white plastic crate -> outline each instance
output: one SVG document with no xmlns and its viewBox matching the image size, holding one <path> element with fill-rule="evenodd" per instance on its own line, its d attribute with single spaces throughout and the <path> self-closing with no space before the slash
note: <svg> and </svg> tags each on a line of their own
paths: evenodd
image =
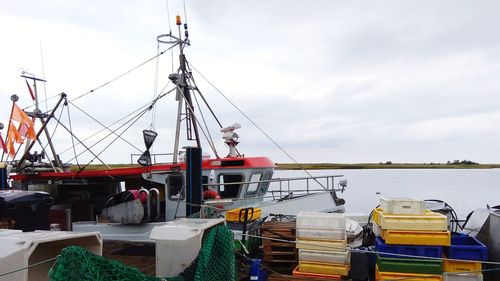
<svg viewBox="0 0 500 281">
<path fill-rule="evenodd" d="M 308 212 L 300 212 L 297 216 L 296 224 L 297 228 L 317 228 L 328 229 L 341 228 L 345 229 L 346 225 L 346 218 L 344 213 L 330 213 Z"/>
<path fill-rule="evenodd" d="M 98 232 L 78 232 L 56 231 L 46 231 L 24 232 L 13 230 L 2 230 L 0 234 L 0 273 L 3 274 L 10 272 L 11 273 L 0 277 L 0 281 L 24 281 L 33 280 L 42 281 L 49 280 L 48 273 L 50 269 L 54 264 L 56 260 L 48 260 L 58 256 L 63 248 L 70 246 L 79 246 L 84 248 L 94 254 L 98 255 L 102 255 L 102 235 Z M 22 268 L 28 268 L 24 270 L 18 270 Z M 39 265 L 33 266 L 35 264 Z"/>
<path fill-rule="evenodd" d="M 382 230 L 378 224 L 374 223 L 372 225 L 372 230 L 375 236 L 377 237 L 381 237 L 382 233 Z"/>
<path fill-rule="evenodd" d="M 385 213 L 392 214 L 408 214 L 419 215 L 424 214 L 426 209 L 424 201 L 413 198 L 390 198 L 380 197 L 380 204 L 379 208 L 382 209 Z"/>
<path fill-rule="evenodd" d="M 458 273 L 448 272 L 444 272 L 443 275 L 443 281 L 483 281 L 483 276 L 482 274 L 474 273 Z"/>
<path fill-rule="evenodd" d="M 326 263 L 345 264 L 349 264 L 350 262 L 351 253 L 349 249 L 345 251 L 313 251 L 309 250 L 299 249 L 299 261 L 319 262 Z"/>
<path fill-rule="evenodd" d="M 296 231 L 296 237 L 299 238 L 309 239 L 326 240 L 342 240 L 346 239 L 346 229 L 344 228 L 334 228 L 330 229 L 316 228 L 297 228 Z"/>
</svg>

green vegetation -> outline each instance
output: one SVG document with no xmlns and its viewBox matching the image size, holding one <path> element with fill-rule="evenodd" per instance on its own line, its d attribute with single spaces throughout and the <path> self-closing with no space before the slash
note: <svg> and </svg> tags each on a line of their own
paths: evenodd
<svg viewBox="0 0 500 281">
<path fill-rule="evenodd" d="M 460 161 L 457 163 L 453 162 L 443 163 L 394 163 L 390 161 L 382 163 L 359 163 L 351 164 L 329 163 L 302 163 L 298 165 L 291 163 L 276 163 L 277 169 L 284 170 L 299 170 L 303 168 L 310 170 L 321 169 L 485 169 L 500 168 L 500 164 L 480 164 L 470 161 L 472 163 L 467 163 Z"/>
<path fill-rule="evenodd" d="M 276 163 L 277 169 L 282 170 L 301 170 L 303 168 L 310 170 L 333 169 L 487 169 L 500 168 L 500 164 L 481 164 L 468 160 L 456 160 L 452 161 L 447 161 L 447 163 L 394 163 L 391 161 L 376 163 L 356 163 L 352 164 L 332 163 L 302 163 L 298 164 L 288 163 Z M 137 164 L 110 164 L 109 167 L 114 168 L 139 167 Z M 99 170 L 106 169 L 104 165 L 96 164 L 87 166 L 85 170 Z M 78 166 L 73 166 L 71 171 L 78 171 Z"/>
</svg>

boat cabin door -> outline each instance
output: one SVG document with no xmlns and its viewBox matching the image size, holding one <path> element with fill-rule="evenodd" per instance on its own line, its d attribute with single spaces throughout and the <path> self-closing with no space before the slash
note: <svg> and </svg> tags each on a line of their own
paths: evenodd
<svg viewBox="0 0 500 281">
<path fill-rule="evenodd" d="M 171 173 L 166 178 L 166 190 L 165 211 L 165 215 L 166 221 L 170 221 L 176 218 L 185 216 L 186 208 L 185 196 L 186 194 L 185 182 L 184 177 L 182 173 Z"/>
</svg>

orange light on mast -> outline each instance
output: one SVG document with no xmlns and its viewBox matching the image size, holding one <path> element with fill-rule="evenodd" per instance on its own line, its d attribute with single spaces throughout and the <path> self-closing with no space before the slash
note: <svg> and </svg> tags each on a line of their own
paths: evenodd
<svg viewBox="0 0 500 281">
<path fill-rule="evenodd" d="M 182 24 L 181 21 L 181 17 L 182 16 L 178 15 L 176 17 L 176 23 L 177 25 L 181 25 Z"/>
</svg>

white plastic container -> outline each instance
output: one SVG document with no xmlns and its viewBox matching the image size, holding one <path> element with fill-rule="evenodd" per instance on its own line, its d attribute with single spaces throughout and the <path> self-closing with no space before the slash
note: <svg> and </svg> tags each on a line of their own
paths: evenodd
<svg viewBox="0 0 500 281">
<path fill-rule="evenodd" d="M 345 251 L 313 251 L 309 250 L 299 249 L 299 261 L 319 262 L 324 263 L 347 264 L 351 263 L 350 262 L 351 253 L 349 249 Z"/>
<path fill-rule="evenodd" d="M 49 269 L 55 264 L 54 260 L 37 265 L 24 270 L 13 272 L 22 268 L 51 259 L 58 256 L 63 248 L 73 245 L 82 247 L 97 255 L 102 255 L 102 238 L 100 232 L 86 232 L 82 233 L 61 231 L 45 231 L 25 232 L 8 230 L 6 231 L 0 231 L 0 275 L 11 272 L 11 273 L 0 277 L 0 281 L 21 281 L 34 280 L 41 281 L 48 280 L 48 275 Z"/>
<path fill-rule="evenodd" d="M 382 233 L 382 230 L 378 224 L 374 223 L 372 225 L 372 230 L 375 236 L 377 237 L 381 237 Z"/>
<path fill-rule="evenodd" d="M 420 215 L 425 214 L 426 209 L 424 201 L 413 198 L 390 198 L 380 197 L 380 204 L 379 208 L 383 210 L 385 213 L 392 214 L 405 214 Z"/>
<path fill-rule="evenodd" d="M 296 231 L 296 237 L 299 238 L 307 239 L 326 240 L 341 240 L 346 239 L 346 229 L 344 228 L 334 228 L 330 229 L 314 228 L 297 228 Z"/>
<path fill-rule="evenodd" d="M 448 272 L 444 272 L 443 275 L 443 281 L 483 281 L 483 276 L 482 274 L 472 273 L 458 273 Z"/>
<path fill-rule="evenodd" d="M 330 213 L 308 212 L 300 212 L 297 216 L 296 224 L 297 228 L 313 228 L 330 229 L 341 228 L 346 229 L 346 218 L 344 213 Z"/>
<path fill-rule="evenodd" d="M 208 230 L 213 227 L 220 224 L 224 224 L 225 219 L 191 219 L 183 218 L 168 222 L 161 226 L 156 227 L 151 231 L 150 238 L 156 241 L 156 276 L 171 277 L 176 276 L 192 263 L 197 256 L 202 244 L 202 239 L 204 235 L 208 234 Z"/>
</svg>

